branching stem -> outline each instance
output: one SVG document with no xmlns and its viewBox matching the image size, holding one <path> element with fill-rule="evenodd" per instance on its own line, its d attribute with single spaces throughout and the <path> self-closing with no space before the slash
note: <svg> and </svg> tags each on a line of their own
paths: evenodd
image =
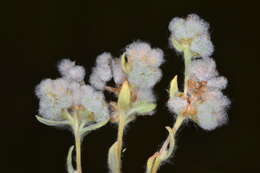
<svg viewBox="0 0 260 173">
<path fill-rule="evenodd" d="M 178 114 L 175 124 L 173 125 L 172 132 L 172 136 L 174 139 L 172 139 L 173 144 L 170 149 L 170 144 L 171 136 L 169 135 L 163 144 L 160 150 L 157 155 L 152 156 L 151 159 L 153 159 L 153 160 L 152 164 L 147 162 L 147 168 L 146 173 L 157 173 L 158 170 L 162 161 L 165 161 L 171 155 L 174 150 L 175 145 L 175 137 L 176 133 L 182 124 L 185 119 L 185 117 L 180 114 L 179 116 Z M 186 48 L 184 48 L 184 61 L 185 65 L 184 80 L 184 95 L 187 95 L 188 89 L 188 67 L 191 62 L 192 56 L 191 52 L 188 47 Z M 167 154 L 164 153 L 167 152 Z M 164 156 L 161 155 L 165 154 L 164 155 Z"/>
</svg>

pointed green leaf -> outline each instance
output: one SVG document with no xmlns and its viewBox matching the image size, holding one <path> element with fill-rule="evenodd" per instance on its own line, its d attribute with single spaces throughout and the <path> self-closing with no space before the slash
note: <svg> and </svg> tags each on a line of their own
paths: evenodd
<svg viewBox="0 0 260 173">
<path fill-rule="evenodd" d="M 131 116 L 127 116 L 125 121 L 125 125 L 126 125 L 131 122 L 135 120 L 136 118 L 136 116 L 132 116 L 129 114 Z M 133 113 L 132 115 L 134 115 Z"/>
<path fill-rule="evenodd" d="M 119 159 L 117 153 L 118 142 L 115 142 L 110 148 L 108 154 L 108 164 L 110 169 L 112 173 L 114 173 L 118 172 L 119 169 L 120 171 Z"/>
<path fill-rule="evenodd" d="M 109 120 L 110 119 L 106 119 L 106 120 L 93 124 L 90 125 L 82 128 L 81 130 L 80 128 L 80 135 L 83 136 L 87 134 L 89 132 L 97 129 L 105 125 Z"/>
<path fill-rule="evenodd" d="M 68 153 L 67 158 L 67 169 L 68 173 L 75 173 L 75 171 L 73 167 L 72 160 L 72 154 L 74 147 L 75 146 L 71 146 Z"/>
<path fill-rule="evenodd" d="M 173 97 L 178 91 L 179 93 L 177 78 L 177 74 L 172 80 L 170 84 L 170 92 L 169 90 L 170 97 Z"/>
<path fill-rule="evenodd" d="M 160 158 L 162 161 L 167 160 L 172 154 L 174 150 L 175 145 L 175 141 L 173 129 L 169 128 L 171 127 L 166 127 L 166 129 L 167 129 L 169 133 L 169 138 L 168 136 L 169 142 L 169 146 L 167 150 L 166 151 L 162 151 Z"/>
<path fill-rule="evenodd" d="M 129 65 L 126 60 L 126 57 L 125 52 L 121 57 L 121 66 L 124 72 L 127 73 L 129 72 Z"/>
<path fill-rule="evenodd" d="M 152 111 L 156 108 L 156 104 L 152 103 L 144 102 L 138 102 L 137 104 L 136 102 L 128 112 L 127 114 L 129 115 L 134 114 L 143 114 L 148 113 Z"/>
<path fill-rule="evenodd" d="M 131 93 L 130 88 L 128 82 L 129 81 L 125 81 L 123 84 L 118 97 L 118 105 L 120 109 L 124 110 L 128 109 L 131 101 Z"/>
<path fill-rule="evenodd" d="M 180 52 L 184 51 L 183 50 L 183 47 L 176 39 L 172 39 L 172 44 L 175 49 Z"/>
<path fill-rule="evenodd" d="M 37 120 L 42 123 L 49 126 L 58 126 L 69 125 L 69 121 L 66 120 L 62 121 L 58 121 L 46 119 L 36 115 Z"/>
</svg>

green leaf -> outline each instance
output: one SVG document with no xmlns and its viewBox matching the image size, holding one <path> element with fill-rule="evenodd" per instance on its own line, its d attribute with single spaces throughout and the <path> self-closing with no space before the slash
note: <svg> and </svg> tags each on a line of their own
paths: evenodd
<svg viewBox="0 0 260 173">
<path fill-rule="evenodd" d="M 180 52 L 182 52 L 184 48 L 183 47 L 176 39 L 172 39 L 172 44 L 175 49 Z"/>
<path fill-rule="evenodd" d="M 109 120 L 110 119 L 106 119 L 106 120 L 93 124 L 90 125 L 82 128 L 81 130 L 80 128 L 80 135 L 83 136 L 90 132 L 91 131 L 95 130 L 105 125 Z"/>
<path fill-rule="evenodd" d="M 112 173 L 115 173 L 119 171 L 117 170 L 120 170 L 119 160 L 117 152 L 118 142 L 115 142 L 110 148 L 108 154 L 108 164 L 110 169 Z"/>
<path fill-rule="evenodd" d="M 153 167 L 158 156 L 158 153 L 156 153 L 148 159 L 146 166 L 146 173 L 151 173 L 153 169 Z"/>
<path fill-rule="evenodd" d="M 123 84 L 118 97 L 118 105 L 120 109 L 125 110 L 129 108 L 131 101 L 131 93 L 130 88 L 128 82 L 129 81 L 125 81 Z"/>
<path fill-rule="evenodd" d="M 134 114 L 143 114 L 148 113 L 152 111 L 156 108 L 156 104 L 152 103 L 144 102 L 138 102 L 134 104 L 133 104 L 132 108 L 129 110 L 127 114 L 129 115 Z"/>
<path fill-rule="evenodd" d="M 166 127 L 167 131 L 168 129 L 169 135 L 169 139 L 168 137 L 169 141 L 169 145 L 168 149 L 165 150 L 167 151 L 162 151 L 161 156 L 160 154 L 160 159 L 163 161 L 167 160 L 172 154 L 174 150 L 175 144 L 175 140 L 173 128 L 172 130 L 170 127 Z"/>
<path fill-rule="evenodd" d="M 73 167 L 72 160 L 72 154 L 74 147 L 75 146 L 71 146 L 68 153 L 67 158 L 67 169 L 68 173 L 75 173 L 75 171 Z"/>
<path fill-rule="evenodd" d="M 136 119 L 136 116 L 132 116 L 129 114 L 131 116 L 126 117 L 125 123 L 126 125 L 130 123 L 131 122 Z M 133 113 L 132 115 L 134 115 Z"/>
<path fill-rule="evenodd" d="M 170 92 L 169 90 L 170 97 L 173 97 L 178 91 L 179 93 L 177 78 L 177 74 L 172 80 L 170 84 Z"/>
<path fill-rule="evenodd" d="M 65 120 L 62 121 L 58 121 L 46 119 L 36 115 L 37 120 L 42 123 L 49 126 L 58 126 L 69 125 L 70 124 L 69 121 Z"/>
<path fill-rule="evenodd" d="M 130 67 L 126 60 L 125 52 L 121 57 L 121 64 L 122 70 L 126 73 L 128 73 L 130 71 Z"/>
</svg>

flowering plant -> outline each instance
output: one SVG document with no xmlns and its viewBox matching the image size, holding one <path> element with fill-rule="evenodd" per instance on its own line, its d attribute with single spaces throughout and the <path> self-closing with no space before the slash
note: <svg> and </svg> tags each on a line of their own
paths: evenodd
<svg viewBox="0 0 260 173">
<path fill-rule="evenodd" d="M 44 79 L 36 88 L 36 94 L 39 99 L 39 112 L 40 116 L 35 117 L 42 123 L 51 126 L 68 126 L 72 131 L 75 138 L 76 162 L 76 168 L 73 167 L 72 160 L 72 153 L 74 146 L 69 149 L 67 160 L 67 171 L 70 173 L 82 173 L 81 162 L 81 142 L 88 133 L 105 125 L 110 122 L 118 125 L 117 139 L 108 151 L 108 164 L 109 168 L 112 173 L 121 173 L 121 155 L 122 151 L 124 130 L 127 125 L 139 116 L 155 114 L 156 105 L 156 98 L 153 91 L 153 87 L 162 78 L 162 72 L 160 67 L 164 62 L 164 58 L 163 51 L 158 48 L 153 48 L 147 43 L 140 41 L 136 41 L 126 47 L 120 58 L 114 58 L 110 53 L 106 52 L 99 55 L 96 60 L 96 64 L 89 78 L 89 84 L 85 84 L 85 68 L 68 59 L 65 59 L 58 63 L 58 67 L 61 77 L 57 79 Z M 172 128 L 167 126 L 166 128 L 170 134 L 163 144 L 160 150 L 154 154 L 148 159 L 146 167 L 146 173 L 156 173 L 162 162 L 166 161 L 172 154 L 176 144 L 175 140 L 176 133 L 183 123 L 190 120 L 194 122 L 204 129 L 209 131 L 219 127 L 227 121 L 227 117 L 226 110 L 230 102 L 228 98 L 222 94 L 222 90 L 227 86 L 227 79 L 219 75 L 216 69 L 216 64 L 211 56 L 213 52 L 214 48 L 209 36 L 209 24 L 194 14 L 190 14 L 186 19 L 176 17 L 172 19 L 169 25 L 169 29 L 171 33 L 170 39 L 170 43 L 177 52 L 183 55 L 185 65 L 184 80 L 184 88 L 179 90 L 177 75 L 173 78 L 170 84 L 168 106 L 169 110 L 175 115 L 176 121 Z M 112 92 L 118 100 L 112 101 L 105 99 L 104 92 Z M 107 84 L 112 80 L 113 86 Z"/>
</svg>

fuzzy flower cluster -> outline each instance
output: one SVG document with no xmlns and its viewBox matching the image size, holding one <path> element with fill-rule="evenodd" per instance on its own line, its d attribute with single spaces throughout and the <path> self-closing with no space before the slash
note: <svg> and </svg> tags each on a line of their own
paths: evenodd
<svg viewBox="0 0 260 173">
<path fill-rule="evenodd" d="M 188 68 L 188 90 L 186 95 L 181 93 L 177 93 L 174 97 L 170 98 L 168 105 L 170 110 L 177 114 L 181 114 L 188 117 L 197 122 L 200 127 L 207 130 L 212 130 L 219 126 L 223 124 L 227 121 L 227 117 L 226 110 L 230 102 L 228 98 L 222 94 L 222 89 L 226 88 L 227 82 L 226 78 L 222 76 L 218 76 L 218 73 L 216 69 L 216 64 L 212 58 L 202 58 L 204 59 L 193 60 Z"/>
<path fill-rule="evenodd" d="M 211 56 L 214 50 L 213 44 L 212 44 L 208 30 L 209 30 L 209 24 L 199 17 L 199 16 L 195 14 L 191 14 L 185 19 L 177 17 L 173 18 L 169 25 L 169 29 L 171 33 L 170 40 L 170 41 L 173 45 L 173 46 L 176 50 L 181 52 L 186 48 L 188 47 L 193 54 L 194 57 L 206 57 Z"/>
<path fill-rule="evenodd" d="M 86 85 L 83 80 L 85 76 L 85 69 L 81 66 L 75 65 L 75 63 L 68 59 L 63 59 L 58 65 L 59 72 L 61 73 L 62 77 L 57 79 L 46 79 L 42 81 L 36 88 L 36 94 L 40 101 L 39 105 L 39 114 L 47 119 L 54 120 L 63 120 L 64 118 L 62 115 L 64 110 L 72 114 L 72 115 L 77 112 L 86 112 L 86 114 L 79 114 L 83 117 L 80 117 L 82 120 L 91 122 L 92 121 L 101 121 L 107 118 L 109 114 L 109 111 L 106 103 L 105 102 L 103 94 L 93 89 L 90 85 Z"/>
<path fill-rule="evenodd" d="M 126 51 L 125 53 L 127 57 L 127 61 L 130 67 L 130 69 L 127 73 L 127 78 L 130 84 L 136 89 L 137 94 L 137 100 L 141 100 L 154 101 L 154 96 L 153 91 L 152 89 L 157 82 L 161 79 L 162 73 L 159 67 L 164 61 L 163 56 L 163 52 L 161 49 L 157 48 L 152 49 L 149 44 L 142 42 L 135 42 L 127 46 Z"/>
<path fill-rule="evenodd" d="M 97 57 L 96 62 L 96 66 L 93 68 L 92 73 L 89 80 L 91 85 L 95 87 L 95 88 L 99 90 L 103 90 L 106 85 L 106 84 L 110 79 L 111 81 L 112 76 L 111 65 L 112 57 L 110 53 L 105 52 L 103 53 Z"/>
<path fill-rule="evenodd" d="M 127 80 L 134 89 L 135 93 L 136 101 L 147 101 L 151 102 L 155 101 L 155 98 L 152 89 L 156 83 L 161 79 L 162 73 L 159 67 L 164 61 L 163 56 L 162 50 L 157 48 L 153 49 L 148 43 L 142 42 L 134 42 L 126 47 L 124 54 L 127 58 L 126 62 L 127 70 L 124 70 L 122 66 L 122 59 L 116 58 L 112 58 L 109 53 L 104 53 L 97 57 L 96 67 L 94 67 L 90 78 L 90 82 L 96 89 L 100 90 L 104 90 L 106 83 L 112 78 L 117 86 L 120 87 L 123 82 Z"/>
<path fill-rule="evenodd" d="M 177 92 L 169 99 L 168 104 L 169 109 L 176 114 L 187 117 L 196 122 L 201 128 L 208 130 L 212 130 L 223 124 L 227 121 L 226 110 L 230 102 L 228 98 L 222 94 L 222 90 L 226 88 L 227 82 L 226 78 L 218 75 L 215 62 L 212 58 L 208 58 L 212 55 L 214 49 L 210 39 L 209 31 L 209 24 L 195 14 L 191 14 L 185 19 L 176 17 L 172 19 L 169 25 L 169 29 L 171 33 L 170 39 L 173 46 L 177 51 L 184 51 L 185 67 L 185 81 L 184 92 Z M 196 59 L 193 57 L 200 57 Z"/>
</svg>

